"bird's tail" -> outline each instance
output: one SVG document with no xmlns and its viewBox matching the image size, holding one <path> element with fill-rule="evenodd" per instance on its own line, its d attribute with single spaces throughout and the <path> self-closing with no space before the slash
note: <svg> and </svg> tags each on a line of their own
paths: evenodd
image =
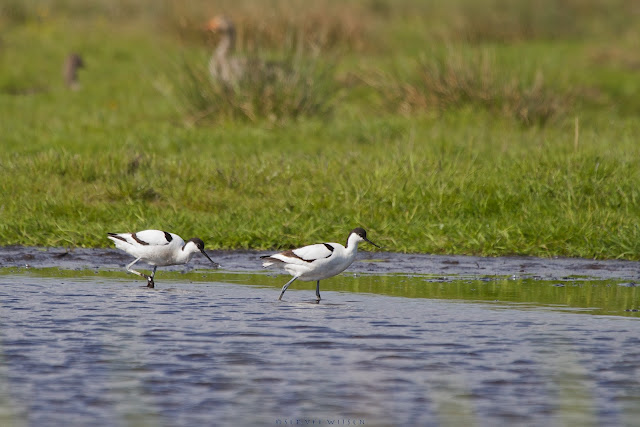
<svg viewBox="0 0 640 427">
<path fill-rule="evenodd" d="M 114 241 L 115 243 L 115 240 L 119 240 L 127 242 L 125 241 L 127 240 L 118 234 L 116 233 L 106 233 L 108 234 L 108 238 Z"/>
<path fill-rule="evenodd" d="M 126 251 L 127 248 L 130 247 L 130 243 L 122 236 L 116 233 L 108 233 L 107 237 L 111 240 L 112 240 L 115 245 L 116 248 L 122 250 Z"/>
<path fill-rule="evenodd" d="M 259 257 L 263 260 L 263 265 L 262 263 L 263 268 L 267 268 L 271 266 L 275 265 L 278 263 L 282 263 L 282 261 L 275 258 L 273 258 L 269 255 Z"/>
</svg>

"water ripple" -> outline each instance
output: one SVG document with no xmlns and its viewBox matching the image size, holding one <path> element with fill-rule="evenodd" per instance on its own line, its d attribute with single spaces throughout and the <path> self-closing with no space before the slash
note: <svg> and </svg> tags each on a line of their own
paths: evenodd
<svg viewBox="0 0 640 427">
<path fill-rule="evenodd" d="M 640 417 L 640 357 L 637 319 L 562 313 L 523 307 L 326 292 L 323 296 L 334 303 L 277 302 L 277 290 L 222 283 L 173 283 L 156 290 L 131 285 L 131 281 L 100 278 L 86 280 L 1 276 L 0 281 L 0 314 L 2 322 L 0 349 L 0 419 L 39 425 L 115 425 L 143 423 L 157 425 L 268 424 L 329 420 L 353 420 L 370 425 L 496 424 L 544 425 L 553 423 L 619 425 Z M 292 302 L 307 296 L 308 291 L 290 290 Z"/>
</svg>

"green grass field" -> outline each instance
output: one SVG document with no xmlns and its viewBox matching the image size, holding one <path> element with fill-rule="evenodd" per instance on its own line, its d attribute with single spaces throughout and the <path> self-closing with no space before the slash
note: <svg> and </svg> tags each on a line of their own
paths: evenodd
<svg viewBox="0 0 640 427">
<path fill-rule="evenodd" d="M 537 1 L 461 0 L 449 2 L 370 0 L 303 2 L 100 0 L 6 0 L 0 8 L 0 245 L 109 247 L 105 233 L 158 228 L 205 239 L 208 248 L 281 248 L 320 241 L 344 241 L 351 227 L 367 228 L 371 239 L 389 251 L 460 254 L 564 256 L 640 259 L 640 10 L 634 0 Z M 288 70 L 280 77 L 265 77 L 266 71 L 258 65 L 247 78 L 231 88 L 211 81 L 206 64 L 217 39 L 202 29 L 208 18 L 222 11 L 235 20 L 238 30 L 238 55 L 278 61 Z M 64 86 L 60 69 L 68 53 L 80 52 L 86 66 L 79 71 L 81 89 L 73 92 Z"/>
</svg>

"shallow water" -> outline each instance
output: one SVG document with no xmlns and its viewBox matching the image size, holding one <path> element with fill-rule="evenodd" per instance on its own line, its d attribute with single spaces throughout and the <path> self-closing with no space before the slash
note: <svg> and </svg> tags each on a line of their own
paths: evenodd
<svg viewBox="0 0 640 427">
<path fill-rule="evenodd" d="M 313 284 L 294 283 L 281 302 L 276 300 L 286 276 L 200 272 L 161 271 L 157 274 L 156 289 L 147 289 L 139 279 L 120 272 L 4 269 L 0 275 L 0 354 L 3 361 L 0 373 L 0 424 L 61 425 L 243 425 L 328 424 L 385 425 L 637 425 L 640 414 L 640 338 L 637 311 L 638 299 L 635 287 L 625 279 L 601 281 L 575 277 L 558 280 L 440 276 L 375 276 L 346 274 L 322 283 L 322 304 L 314 304 Z"/>
<path fill-rule="evenodd" d="M 401 274 L 460 275 L 476 277 L 507 276 L 530 277 L 542 278 L 546 280 L 559 279 L 570 276 L 580 276 L 600 279 L 637 280 L 640 274 L 640 262 L 620 260 L 594 260 L 574 258 L 498 257 L 459 256 L 420 254 L 407 254 L 383 252 L 368 252 L 360 251 L 354 264 L 349 267 L 348 271 L 353 272 L 377 274 Z M 98 269 L 120 269 L 131 261 L 130 256 L 116 249 L 60 248 L 46 248 L 15 246 L 0 246 L 0 266 L 9 267 L 58 268 L 69 270 L 81 270 L 91 267 Z M 261 268 L 260 256 L 271 252 L 247 251 L 207 251 L 215 261 L 219 262 L 225 271 L 244 272 L 252 272 Z M 187 268 L 210 268 L 211 264 L 202 256 L 195 256 Z M 173 270 L 182 270 L 184 267 L 174 267 Z"/>
</svg>

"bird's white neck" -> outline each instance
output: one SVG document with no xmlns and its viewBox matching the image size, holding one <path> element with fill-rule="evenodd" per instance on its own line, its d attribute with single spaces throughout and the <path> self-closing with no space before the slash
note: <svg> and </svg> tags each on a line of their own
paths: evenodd
<svg viewBox="0 0 640 427">
<path fill-rule="evenodd" d="M 359 237 L 355 234 L 351 234 L 347 240 L 347 244 L 345 248 L 345 253 L 346 257 L 350 258 L 354 258 L 356 255 L 358 248 L 358 243 L 361 241 Z"/>
<path fill-rule="evenodd" d="M 187 242 L 179 252 L 178 250 L 175 257 L 175 261 L 179 263 L 185 263 L 189 262 L 193 255 L 199 250 L 195 244 L 191 242 Z"/>
<path fill-rule="evenodd" d="M 219 59 L 225 59 L 229 53 L 233 52 L 235 45 L 235 31 L 232 29 L 224 32 L 218 45 L 215 50 L 215 57 Z"/>
</svg>

